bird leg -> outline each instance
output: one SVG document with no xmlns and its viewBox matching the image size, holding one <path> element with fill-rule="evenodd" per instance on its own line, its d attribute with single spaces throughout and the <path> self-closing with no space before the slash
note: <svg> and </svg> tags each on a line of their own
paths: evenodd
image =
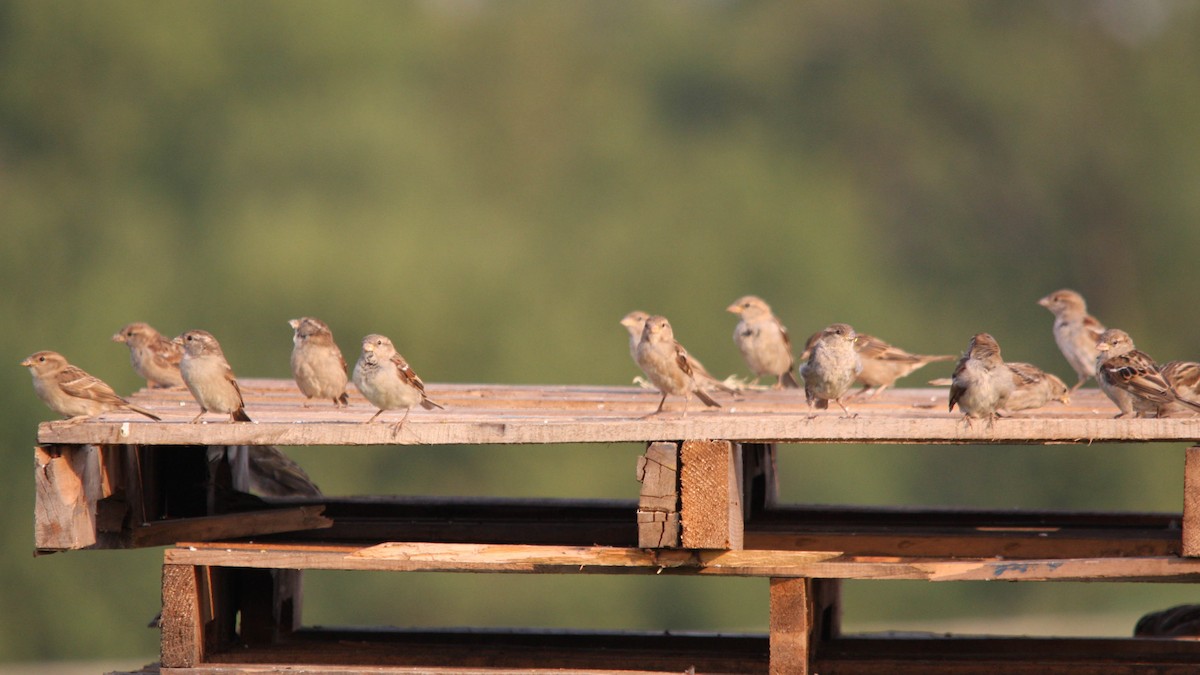
<svg viewBox="0 0 1200 675">
<path fill-rule="evenodd" d="M 663 412 L 665 401 L 667 397 L 667 393 L 663 393 L 657 408 L 654 412 L 644 416 L 642 419 L 644 419 L 655 416 Z"/>
<path fill-rule="evenodd" d="M 384 412 L 384 409 L 381 408 L 370 418 L 364 423 L 370 423 L 372 422 Z"/>
<path fill-rule="evenodd" d="M 400 431 L 404 425 L 408 417 L 411 412 L 411 408 L 407 408 L 404 414 L 398 423 L 394 424 L 393 433 L 393 437 L 398 436 Z"/>
<path fill-rule="evenodd" d="M 842 403 L 841 398 L 833 399 L 841 408 L 845 414 L 845 417 L 853 418 L 857 417 L 857 413 L 851 413 L 847 407 Z"/>
<path fill-rule="evenodd" d="M 201 410 L 199 414 L 188 423 L 192 424 L 197 424 L 207 411 L 207 409 L 201 406 Z"/>
</svg>

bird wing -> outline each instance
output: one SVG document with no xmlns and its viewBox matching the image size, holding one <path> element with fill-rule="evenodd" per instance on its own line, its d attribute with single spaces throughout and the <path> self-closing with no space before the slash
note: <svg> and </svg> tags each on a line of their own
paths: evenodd
<svg viewBox="0 0 1200 675">
<path fill-rule="evenodd" d="M 1097 319 L 1090 315 L 1086 315 L 1082 322 L 1083 327 L 1093 342 L 1098 342 L 1101 335 L 1106 329 L 1104 325 L 1100 323 Z"/>
<path fill-rule="evenodd" d="M 108 384 L 73 365 L 69 365 L 56 375 L 57 383 L 63 392 L 73 397 L 98 401 L 104 403 L 122 405 L 126 403 Z"/>
<path fill-rule="evenodd" d="M 161 368 L 173 368 L 178 370 L 183 356 L 183 351 L 180 345 L 164 338 L 160 338 L 151 344 L 149 348 L 152 354 L 155 365 Z"/>
<path fill-rule="evenodd" d="M 1124 388 L 1138 396 L 1157 403 L 1168 403 L 1177 398 L 1170 386 L 1159 372 L 1152 359 L 1137 349 L 1128 353 L 1114 357 L 1104 362 L 1101 368 L 1109 382 L 1119 387 Z"/>
<path fill-rule="evenodd" d="M 1039 368 L 1031 364 L 1019 362 L 1006 362 L 1005 364 L 1012 373 L 1014 382 L 1018 387 L 1038 384 L 1046 379 L 1046 374 Z"/>
<path fill-rule="evenodd" d="M 391 361 L 396 367 L 399 376 L 403 382 L 418 389 L 424 396 L 425 390 L 425 386 L 422 380 L 411 368 L 404 358 L 398 354 L 392 356 Z"/>
</svg>

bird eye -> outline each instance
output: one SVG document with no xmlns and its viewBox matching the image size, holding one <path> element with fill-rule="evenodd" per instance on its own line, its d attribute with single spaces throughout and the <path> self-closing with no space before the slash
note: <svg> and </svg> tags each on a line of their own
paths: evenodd
<svg viewBox="0 0 1200 675">
<path fill-rule="evenodd" d="M 45 362 L 46 358 L 43 356 L 42 356 L 38 358 L 39 362 Z"/>
</svg>

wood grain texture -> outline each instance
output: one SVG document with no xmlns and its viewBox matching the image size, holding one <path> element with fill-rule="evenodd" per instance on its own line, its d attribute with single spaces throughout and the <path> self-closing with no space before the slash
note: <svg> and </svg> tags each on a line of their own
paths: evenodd
<svg viewBox="0 0 1200 675">
<path fill-rule="evenodd" d="M 679 447 L 676 443 L 658 442 L 649 445 L 645 454 L 638 460 L 637 476 L 641 486 L 636 516 L 638 535 L 638 545 L 643 548 L 659 548 L 676 547 L 680 545 L 679 480 L 678 468 L 679 460 Z"/>
<path fill-rule="evenodd" d="M 387 413 L 373 424 L 364 423 L 376 410 L 351 389 L 351 406 L 341 409 L 314 404 L 304 409 L 303 398 L 290 380 L 243 379 L 247 411 L 256 422 L 233 424 L 213 419 L 205 424 L 186 424 L 199 410 L 185 390 L 142 390 L 131 396 L 133 402 L 163 416 L 164 422 L 154 422 L 137 415 L 114 412 L 74 425 L 45 421 L 38 429 L 39 443 L 135 443 L 155 445 L 361 445 L 574 443 L 649 442 L 674 439 L 721 439 L 744 442 L 1019 444 L 1170 441 L 1200 442 L 1200 416 L 1159 419 L 1112 419 L 1117 409 L 1096 389 L 1079 390 L 1070 405 L 1054 404 L 999 420 L 993 425 L 965 424 L 961 415 L 947 413 L 947 391 L 932 388 L 889 390 L 876 399 L 855 403 L 855 417 L 843 417 L 840 411 L 810 415 L 802 395 L 793 390 L 744 392 L 736 400 L 723 397 L 721 410 L 693 411 L 686 418 L 669 408 L 665 414 L 644 418 L 656 406 L 659 394 L 639 388 L 600 386 L 429 384 L 429 395 L 446 406 L 446 410 L 414 410 L 400 435 L 393 439 L 391 426 L 401 413 Z"/>
<path fill-rule="evenodd" d="M 740 549 L 743 545 L 743 515 L 741 501 L 741 453 L 734 450 L 735 445 L 727 441 L 683 441 L 680 452 L 680 475 L 682 547 L 694 549 Z"/>
<path fill-rule="evenodd" d="M 165 550 L 164 561 L 169 564 L 288 569 L 593 574 L 672 574 L 757 577 L 806 577 L 826 579 L 897 579 L 939 581 L 1137 581 L 1200 582 L 1200 561 L 1172 556 L 1128 558 L 1038 559 L 986 559 L 850 556 L 835 552 L 760 550 L 715 551 L 676 549 L 651 550 L 615 547 L 407 543 L 396 542 L 371 546 L 203 543 L 185 544 Z"/>
<path fill-rule="evenodd" d="M 1200 446 L 1192 446 L 1185 451 L 1184 494 L 1182 533 L 1182 555 L 1190 557 L 1200 556 Z"/>
</svg>

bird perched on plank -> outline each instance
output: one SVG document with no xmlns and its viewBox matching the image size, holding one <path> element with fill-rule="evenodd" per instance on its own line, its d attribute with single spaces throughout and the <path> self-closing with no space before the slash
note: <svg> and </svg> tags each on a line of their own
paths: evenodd
<svg viewBox="0 0 1200 675">
<path fill-rule="evenodd" d="M 1004 365 L 1011 371 L 1014 381 L 1014 389 L 1008 396 L 1003 406 L 1004 410 L 1012 412 L 1040 408 L 1054 399 L 1066 404 L 1069 400 L 1070 391 L 1063 381 L 1055 375 L 1048 373 L 1031 364 L 1019 362 L 1009 362 Z"/>
<path fill-rule="evenodd" d="M 1088 379 L 1096 374 L 1097 343 L 1105 328 L 1100 322 L 1088 313 L 1085 300 L 1078 292 L 1063 288 L 1040 299 L 1037 303 L 1053 313 L 1055 317 L 1052 330 L 1056 343 L 1066 359 L 1078 376 L 1078 380 L 1071 388 L 1071 394 L 1082 386 Z"/>
<path fill-rule="evenodd" d="M 336 408 L 348 405 L 346 386 L 348 382 L 347 365 L 327 325 L 321 320 L 309 316 L 288 321 L 294 332 L 290 363 L 294 379 L 302 393 L 306 396 L 305 408 L 311 398 L 332 399 Z"/>
<path fill-rule="evenodd" d="M 1159 366 L 1159 372 L 1175 391 L 1180 398 L 1196 401 L 1200 401 L 1200 363 L 1183 361 L 1171 361 Z M 1169 417 L 1180 413 L 1192 414 L 1192 410 L 1184 404 L 1177 402 L 1173 402 L 1165 405 L 1156 407 L 1155 413 L 1156 417 Z"/>
<path fill-rule="evenodd" d="M 779 389 L 784 387 L 799 388 L 799 383 L 794 373 L 795 362 L 787 330 L 774 314 L 768 304 L 759 297 L 748 295 L 737 300 L 725 309 L 739 316 L 740 320 L 734 328 L 733 339 L 750 369 L 756 377 L 772 376 L 778 379 L 772 388 Z"/>
<path fill-rule="evenodd" d="M 126 325 L 117 333 L 112 336 L 112 341 L 125 344 L 130 349 L 130 362 L 136 374 L 146 380 L 148 387 L 155 388 L 184 387 L 184 383 L 179 366 L 182 356 L 182 348 L 161 334 L 147 323 L 135 322 Z"/>
<path fill-rule="evenodd" d="M 1194 412 L 1200 411 L 1200 402 L 1181 397 L 1167 379 L 1160 373 L 1157 365 L 1149 355 L 1137 349 L 1129 335 L 1124 331 L 1117 329 L 1108 329 L 1102 335 L 1097 346 L 1100 353 L 1097 362 L 1097 379 L 1105 392 L 1121 411 L 1115 417 L 1144 416 L 1174 406 L 1181 406 Z"/>
<path fill-rule="evenodd" d="M 180 363 L 180 368 L 185 384 L 200 407 L 200 412 L 190 423 L 198 423 L 205 413 L 210 411 L 230 415 L 230 422 L 251 421 L 244 409 L 244 400 L 232 368 L 227 361 L 217 340 L 211 333 L 203 330 L 191 330 L 174 339 L 183 348 L 183 357 Z"/>
<path fill-rule="evenodd" d="M 695 394 L 707 406 L 720 408 L 720 404 L 707 394 L 698 381 L 697 374 L 698 363 L 674 338 L 673 330 L 667 318 L 655 315 L 647 318 L 635 355 L 635 360 L 652 384 L 662 392 L 662 397 L 657 408 L 650 416 L 661 413 L 668 395 L 684 396 L 684 416 L 686 416 L 691 395 Z"/>
<path fill-rule="evenodd" d="M 636 310 L 623 317 L 620 323 L 626 328 L 630 336 L 630 354 L 636 364 L 637 361 L 637 347 L 641 340 L 646 322 L 650 315 L 642 311 Z M 708 392 L 719 390 L 734 393 L 735 389 L 723 381 L 710 374 L 704 366 L 692 356 L 691 363 L 694 371 L 693 375 L 698 385 Z"/>
<path fill-rule="evenodd" d="M 956 404 L 964 414 L 964 418 L 970 427 L 972 419 L 987 418 L 990 427 L 1015 387 L 1013 371 L 1005 367 L 998 343 L 989 333 L 979 333 L 972 337 L 965 352 L 960 359 L 953 374 L 949 398 L 949 411 L 953 411 Z"/>
<path fill-rule="evenodd" d="M 52 411 L 68 419 L 68 424 L 74 424 L 106 412 L 121 410 L 130 410 L 156 421 L 162 421 L 158 416 L 118 396 L 110 386 L 101 380 L 72 365 L 61 354 L 51 351 L 38 351 L 25 359 L 19 364 L 30 369 L 35 393 Z"/>
<path fill-rule="evenodd" d="M 862 389 L 853 395 L 873 398 L 900 379 L 931 363 L 947 361 L 953 361 L 956 357 L 952 355 L 928 355 L 912 354 L 883 340 L 868 334 L 859 334 L 855 342 L 855 347 L 862 362 L 863 369 L 855 380 L 862 385 Z"/>
<path fill-rule="evenodd" d="M 855 348 L 857 334 L 850 325 L 842 323 L 834 323 L 824 329 L 813 342 L 809 359 L 799 369 L 804 382 L 806 400 L 810 408 L 827 409 L 829 400 L 836 402 L 845 414 L 850 412 L 841 400 L 863 369 L 861 358 Z"/>
<path fill-rule="evenodd" d="M 354 367 L 353 382 L 371 404 L 380 409 L 366 423 L 372 422 L 386 410 L 403 409 L 405 414 L 394 427 L 393 435 L 398 434 L 408 417 L 412 407 L 418 405 L 427 410 L 444 409 L 441 405 L 427 398 L 424 383 L 397 351 L 389 338 L 375 333 L 363 338 L 360 357 Z"/>
</svg>

